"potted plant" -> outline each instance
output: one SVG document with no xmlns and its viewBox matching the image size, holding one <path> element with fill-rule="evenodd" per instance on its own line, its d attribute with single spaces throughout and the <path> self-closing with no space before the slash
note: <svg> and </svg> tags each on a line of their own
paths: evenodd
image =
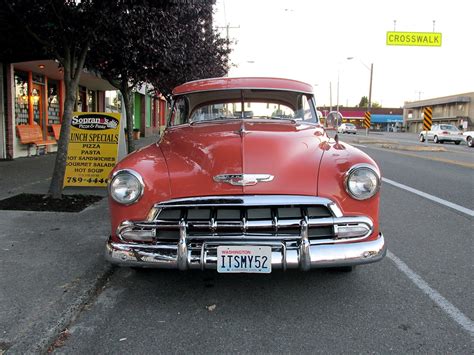
<svg viewBox="0 0 474 355">
<path fill-rule="evenodd" d="M 137 140 L 140 139 L 140 130 L 138 128 L 134 128 L 136 129 L 133 129 L 133 139 Z"/>
</svg>

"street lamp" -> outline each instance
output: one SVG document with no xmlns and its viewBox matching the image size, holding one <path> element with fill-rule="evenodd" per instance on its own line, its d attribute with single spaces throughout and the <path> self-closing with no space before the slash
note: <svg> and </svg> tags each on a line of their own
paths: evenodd
<svg viewBox="0 0 474 355">
<path fill-rule="evenodd" d="M 370 77 L 369 90 L 368 103 L 368 107 L 367 111 L 370 112 L 371 110 L 371 104 L 372 90 L 373 72 L 373 63 L 371 63 L 370 67 L 366 65 L 366 64 L 359 60 L 360 63 L 370 71 Z M 347 57 L 347 60 L 351 60 L 355 58 L 353 57 Z M 367 127 L 366 131 L 366 135 L 368 135 L 368 131 L 369 129 Z"/>
</svg>

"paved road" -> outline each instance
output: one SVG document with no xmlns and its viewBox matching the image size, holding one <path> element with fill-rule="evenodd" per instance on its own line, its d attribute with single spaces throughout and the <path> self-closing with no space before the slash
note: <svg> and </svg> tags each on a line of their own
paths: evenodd
<svg viewBox="0 0 474 355">
<path fill-rule="evenodd" d="M 295 353 L 443 353 L 472 354 L 474 333 L 473 282 L 473 217 L 468 214 L 473 211 L 474 169 L 429 159 L 403 156 L 394 151 L 364 147 L 365 151 L 374 157 L 380 165 L 387 181 L 397 182 L 442 199 L 437 202 L 386 182 L 382 186 L 381 219 L 382 227 L 389 244 L 389 254 L 381 263 L 358 267 L 354 273 L 344 274 L 322 270 L 305 273 L 291 272 L 277 272 L 270 275 L 221 275 L 214 273 L 163 271 L 136 271 L 124 268 L 115 270 L 103 290 L 70 327 L 68 340 L 58 351 L 62 353 L 220 353 L 224 352 Z M 464 212 L 451 207 L 448 202 L 464 208 Z"/>
</svg>

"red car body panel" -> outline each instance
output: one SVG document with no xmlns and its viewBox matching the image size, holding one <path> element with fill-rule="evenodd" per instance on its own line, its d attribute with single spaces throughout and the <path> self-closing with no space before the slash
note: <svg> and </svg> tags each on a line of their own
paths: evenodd
<svg viewBox="0 0 474 355">
<path fill-rule="evenodd" d="M 320 167 L 318 181 L 318 196 L 330 198 L 338 204 L 344 214 L 358 216 L 366 215 L 370 217 L 374 224 L 374 230 L 372 234 L 368 239 L 376 239 L 379 233 L 379 194 L 367 200 L 357 200 L 350 197 L 345 188 L 344 183 L 346 172 L 353 166 L 357 164 L 368 164 L 378 169 L 377 164 L 369 156 L 350 145 L 345 143 L 330 143 L 330 141 L 325 141 L 320 146 L 325 152 Z"/>
<path fill-rule="evenodd" d="M 312 86 L 306 83 L 294 80 L 275 78 L 262 78 L 254 77 L 252 78 L 220 78 L 199 80 L 191 82 L 189 82 L 177 87 L 173 91 L 173 95 L 179 95 L 192 92 L 222 90 L 239 88 L 240 89 L 265 89 L 294 91 L 306 93 L 312 93 L 313 91 Z"/>
</svg>

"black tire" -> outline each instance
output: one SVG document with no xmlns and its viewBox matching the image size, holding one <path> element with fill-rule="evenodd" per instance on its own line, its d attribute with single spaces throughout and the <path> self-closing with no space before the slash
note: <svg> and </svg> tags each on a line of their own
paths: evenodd
<svg viewBox="0 0 474 355">
<path fill-rule="evenodd" d="M 425 142 L 425 138 L 423 134 L 420 134 L 419 139 L 420 142 Z"/>
<path fill-rule="evenodd" d="M 467 145 L 468 147 L 473 148 L 474 146 L 473 137 L 469 136 L 466 139 Z"/>
<path fill-rule="evenodd" d="M 438 138 L 439 137 L 435 135 L 433 141 L 435 143 L 440 143 Z"/>
<path fill-rule="evenodd" d="M 459 141 L 455 141 L 455 144 L 458 145 L 462 142 Z"/>
</svg>

